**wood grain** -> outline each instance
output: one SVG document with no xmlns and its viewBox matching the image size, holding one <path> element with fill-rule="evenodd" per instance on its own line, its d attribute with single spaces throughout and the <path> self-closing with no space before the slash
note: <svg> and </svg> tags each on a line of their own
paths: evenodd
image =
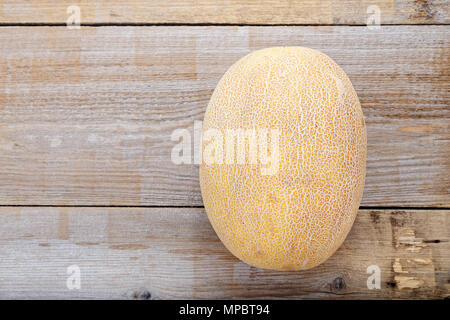
<svg viewBox="0 0 450 320">
<path fill-rule="evenodd" d="M 72 5 L 79 5 L 82 24 L 103 23 L 138 23 L 221 24 L 256 24 L 260 25 L 273 24 L 328 24 L 365 25 L 372 12 L 368 12 L 368 6 L 373 5 L 378 5 L 381 15 L 381 24 L 428 24 L 449 23 L 450 7 L 447 0 L 380 0 L 376 1 L 368 0 L 291 0 L 287 1 L 271 0 L 234 0 L 228 1 L 206 0 L 199 1 L 193 0 L 153 0 L 149 1 L 135 0 L 120 1 L 102 0 L 93 1 L 49 0 L 3 0 L 0 9 L 0 23 L 65 23 L 70 15 L 66 9 Z"/>
<path fill-rule="evenodd" d="M 450 133 L 449 28 L 445 26 L 386 26 L 377 31 L 361 27 L 84 27 L 77 31 L 62 27 L 0 27 L 0 187 L 0 205 L 57 205 L 202 206 L 198 180 L 198 165 L 175 165 L 171 160 L 171 150 L 179 142 L 170 140 L 174 129 L 192 129 L 195 120 L 201 120 L 211 94 L 220 77 L 232 63 L 252 50 L 279 45 L 302 45 L 322 50 L 340 64 L 350 77 L 360 98 L 366 120 L 368 133 L 368 152 L 367 177 L 362 206 L 450 206 Z"/>
<path fill-rule="evenodd" d="M 229 253 L 214 233 L 203 210 L 199 208 L 0 208 L 0 298 L 65 298 L 126 299 L 145 298 L 160 299 L 187 298 L 324 298 L 341 299 L 364 298 L 370 299 L 381 298 L 389 299 L 398 298 L 418 299 L 444 298 L 450 295 L 450 279 L 449 210 L 422 211 L 404 210 L 361 210 L 349 235 L 341 248 L 325 263 L 315 268 L 299 272 L 283 272 L 258 269 L 241 262 Z M 68 266 L 78 265 L 81 275 L 81 290 L 68 290 L 66 286 Z M 377 265 L 381 271 L 381 289 L 367 289 L 367 267 Z"/>
</svg>

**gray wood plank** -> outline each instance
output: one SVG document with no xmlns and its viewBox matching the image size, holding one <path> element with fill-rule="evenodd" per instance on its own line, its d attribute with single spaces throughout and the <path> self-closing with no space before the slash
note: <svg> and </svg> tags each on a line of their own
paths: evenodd
<svg viewBox="0 0 450 320">
<path fill-rule="evenodd" d="M 119 205 L 202 206 L 198 180 L 198 165 L 175 165 L 171 160 L 171 150 L 178 143 L 170 139 L 175 129 L 192 129 L 195 120 L 201 120 L 211 94 L 220 77 L 232 63 L 252 50 L 273 46 L 301 45 L 319 49 L 333 58 L 347 72 L 360 98 L 368 129 L 368 154 L 366 186 L 362 206 L 450 206 L 450 135 L 449 26 L 384 26 L 378 31 L 360 27 L 86 27 L 79 30 L 69 30 L 64 27 L 0 27 L 0 192 L 0 205 Z"/>
<path fill-rule="evenodd" d="M 80 9 L 81 23 L 171 23 L 190 24 L 194 23 L 235 24 L 348 24 L 366 24 L 368 19 L 374 12 L 369 6 L 377 5 L 380 11 L 380 23 L 385 24 L 426 24 L 449 23 L 450 7 L 446 0 L 380 0 L 376 1 L 346 0 L 297 0 L 293 1 L 261 0 L 257 1 L 247 0 L 231 0 L 226 1 L 208 0 L 197 1 L 193 0 L 152 0 L 148 1 L 134 0 L 83 1 L 75 2 L 68 0 L 3 0 L 0 9 L 0 22 L 7 23 L 66 23 L 68 17 L 74 12 L 67 13 L 68 6 L 77 5 Z"/>
<path fill-rule="evenodd" d="M 227 251 L 215 234 L 204 212 L 201 208 L 37 208 L 0 208 L 0 299 L 37 298 L 151 299 L 198 298 L 266 298 L 395 299 L 444 298 L 450 296 L 449 277 L 450 250 L 449 243 L 449 210 L 360 210 L 350 234 L 339 250 L 329 260 L 315 268 L 306 271 L 286 272 L 257 269 L 241 262 Z M 380 268 L 380 289 L 367 289 L 367 279 L 373 273 L 367 273 L 368 267 L 374 265 Z M 69 290 L 66 284 L 71 274 L 66 272 L 70 266 L 78 266 L 81 289 Z"/>
</svg>

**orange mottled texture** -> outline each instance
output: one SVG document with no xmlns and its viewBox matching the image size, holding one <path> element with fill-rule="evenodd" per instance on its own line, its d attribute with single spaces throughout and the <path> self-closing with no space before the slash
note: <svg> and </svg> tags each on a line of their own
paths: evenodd
<svg viewBox="0 0 450 320">
<path fill-rule="evenodd" d="M 366 150 L 366 128 L 360 104 L 356 93 L 346 74 L 331 58 L 316 50 L 300 47 L 276 47 L 253 52 L 236 62 L 224 75 L 217 86 L 208 105 L 203 125 L 203 134 L 210 129 L 216 129 L 224 135 L 228 129 L 279 129 L 279 168 L 274 174 L 262 174 L 260 169 L 266 165 L 262 163 L 201 163 L 200 168 L 200 181 L 204 205 L 212 226 L 223 243 L 236 257 L 253 266 L 279 270 L 295 270 L 312 268 L 328 259 L 342 244 L 354 222 L 363 192 L 365 176 Z M 208 146 L 204 139 L 202 146 L 203 153 Z"/>
</svg>

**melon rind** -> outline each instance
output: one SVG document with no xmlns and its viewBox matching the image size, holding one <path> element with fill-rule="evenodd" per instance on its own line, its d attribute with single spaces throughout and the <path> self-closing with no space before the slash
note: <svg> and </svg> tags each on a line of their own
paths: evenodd
<svg viewBox="0 0 450 320">
<path fill-rule="evenodd" d="M 213 228 L 224 245 L 238 258 L 251 265 L 262 268 L 280 270 L 298 270 L 312 268 L 327 260 L 342 244 L 351 228 L 356 216 L 363 193 L 366 161 L 366 130 L 362 110 L 356 93 L 347 75 L 330 57 L 318 51 L 302 47 L 275 47 L 252 52 L 235 63 L 223 76 L 215 89 L 207 108 L 203 124 L 203 133 L 210 129 L 215 129 L 225 134 L 227 129 L 274 128 L 279 129 L 279 167 L 275 175 L 261 175 L 261 165 L 248 164 L 202 163 L 200 167 L 200 183 L 204 206 Z"/>
</svg>

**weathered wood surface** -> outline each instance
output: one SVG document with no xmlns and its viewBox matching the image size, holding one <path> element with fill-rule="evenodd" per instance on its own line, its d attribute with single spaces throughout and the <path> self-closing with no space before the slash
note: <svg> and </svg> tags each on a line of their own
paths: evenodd
<svg viewBox="0 0 450 320">
<path fill-rule="evenodd" d="M 0 208 L 0 298 L 148 298 L 150 294 L 153 299 L 176 298 L 356 298 L 444 298 L 450 295 L 450 275 L 449 210 L 420 211 L 404 210 L 361 210 L 348 237 L 340 249 L 324 264 L 306 271 L 283 272 L 258 269 L 241 262 L 227 251 L 215 234 L 202 208 Z M 66 286 L 68 266 L 78 265 L 81 275 L 81 290 L 68 290 Z M 381 289 L 367 289 L 367 267 L 377 265 L 381 270 Z"/>
<path fill-rule="evenodd" d="M 202 120 L 210 96 L 220 77 L 232 63 L 252 50 L 276 45 L 301 45 L 319 49 L 331 56 L 348 73 L 360 98 L 366 120 L 368 133 L 368 152 L 367 177 L 362 206 L 425 206 L 448 207 L 450 203 L 450 133 L 449 28 L 445 26 L 387 26 L 378 31 L 371 31 L 363 27 L 85 27 L 80 30 L 69 30 L 64 27 L 1 27 L 0 35 L 0 205 L 117 205 L 202 206 L 198 180 L 198 165 L 175 165 L 171 160 L 171 150 L 179 141 L 171 141 L 172 131 L 182 128 L 192 129 L 195 120 Z"/>
<path fill-rule="evenodd" d="M 197 23 L 220 24 L 256 24 L 260 25 L 271 24 L 338 24 L 365 25 L 371 13 L 369 6 L 376 5 L 380 8 L 381 24 L 428 24 L 449 23 L 450 6 L 447 0 L 324 0 L 292 0 L 288 1 L 270 0 L 236 0 L 228 1 L 206 0 L 157 0 L 145 1 L 141 0 L 91 1 L 49 0 L 3 0 L 0 7 L 0 23 L 65 23 L 70 15 L 67 11 L 68 6 L 78 5 L 81 12 L 81 23 L 168 23 L 191 24 Z"/>
<path fill-rule="evenodd" d="M 194 120 L 201 120 L 212 91 L 223 72 L 237 59 L 254 49 L 279 45 L 304 45 L 323 50 L 337 61 L 349 75 L 360 97 L 368 127 L 368 164 L 366 188 L 362 205 L 376 205 L 449 206 L 450 158 L 449 30 L 446 26 L 406 27 L 395 26 L 375 33 L 361 27 L 288 27 L 269 28 L 247 27 L 138 27 L 109 27 L 68 30 L 63 27 L 5 27 L 0 29 L 0 65 L 2 77 L 0 84 L 0 142 L 1 156 L 0 203 L 20 205 L 201 205 L 197 165 L 175 165 L 171 160 L 171 151 L 176 142 L 170 139 L 174 129 L 192 127 Z"/>
</svg>

